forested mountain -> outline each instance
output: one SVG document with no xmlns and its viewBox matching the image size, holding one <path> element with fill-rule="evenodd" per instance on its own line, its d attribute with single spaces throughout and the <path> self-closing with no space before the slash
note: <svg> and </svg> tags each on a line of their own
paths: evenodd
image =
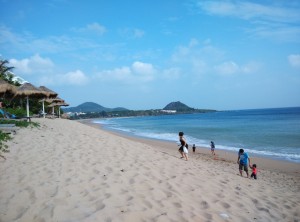
<svg viewBox="0 0 300 222">
<path fill-rule="evenodd" d="M 66 112 L 86 112 L 84 113 L 91 112 L 99 112 L 106 111 L 104 112 L 119 111 L 124 111 L 128 110 L 128 109 L 120 107 L 114 108 L 107 108 L 100 105 L 96 103 L 92 102 L 86 102 L 84 103 L 79 105 L 75 107 L 65 108 L 63 109 L 65 113 Z"/>
<path fill-rule="evenodd" d="M 191 108 L 184 104 L 179 101 L 176 102 L 172 102 L 168 104 L 168 105 L 163 108 L 165 110 L 176 110 L 178 112 L 183 112 L 188 111 L 188 112 L 196 110 L 193 108 Z"/>
</svg>

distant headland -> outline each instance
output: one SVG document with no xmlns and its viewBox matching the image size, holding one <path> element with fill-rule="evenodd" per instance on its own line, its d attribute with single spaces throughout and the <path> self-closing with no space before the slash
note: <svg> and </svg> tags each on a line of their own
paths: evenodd
<svg viewBox="0 0 300 222">
<path fill-rule="evenodd" d="M 140 116 L 145 116 L 164 115 L 168 115 L 194 113 L 201 113 L 214 112 L 217 110 L 207 109 L 202 109 L 192 108 L 181 102 L 177 101 L 178 102 L 172 102 L 166 105 L 164 108 L 160 109 L 138 110 L 130 110 L 126 108 L 121 107 L 113 108 L 109 108 L 105 107 L 93 102 L 86 102 L 79 105 L 75 107 L 64 108 L 63 110 L 65 114 L 66 114 L 72 119 L 98 118 L 111 117 L 117 117 Z"/>
</svg>

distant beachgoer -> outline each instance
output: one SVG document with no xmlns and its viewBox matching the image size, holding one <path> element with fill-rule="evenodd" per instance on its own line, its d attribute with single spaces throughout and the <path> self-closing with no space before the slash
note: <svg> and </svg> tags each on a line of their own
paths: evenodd
<svg viewBox="0 0 300 222">
<path fill-rule="evenodd" d="M 192 146 L 193 150 L 194 153 L 196 149 L 196 148 L 195 144 L 193 144 L 193 148 Z"/>
<path fill-rule="evenodd" d="M 213 141 L 211 141 L 211 152 L 214 156 L 215 154 L 215 145 Z"/>
<path fill-rule="evenodd" d="M 241 177 L 244 169 L 245 173 L 246 171 L 247 177 L 248 178 L 249 178 L 248 169 L 248 164 L 250 167 L 250 159 L 247 153 L 242 149 L 240 149 L 238 154 L 238 158 L 237 162 L 239 165 L 239 170 Z"/>
<path fill-rule="evenodd" d="M 257 166 L 258 165 L 254 164 L 251 166 L 250 167 L 252 170 L 251 178 L 254 177 L 252 178 L 257 179 Z"/>
<path fill-rule="evenodd" d="M 187 162 L 188 160 L 188 153 L 187 144 L 185 138 L 183 137 L 184 133 L 183 132 L 179 132 L 179 137 L 180 145 L 181 145 L 178 151 L 179 151 L 182 157 L 180 158 L 185 158 Z"/>
</svg>

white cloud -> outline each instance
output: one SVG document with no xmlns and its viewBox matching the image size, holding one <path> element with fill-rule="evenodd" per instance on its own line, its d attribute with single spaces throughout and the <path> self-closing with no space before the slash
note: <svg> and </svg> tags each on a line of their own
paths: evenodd
<svg viewBox="0 0 300 222">
<path fill-rule="evenodd" d="M 140 38 L 144 36 L 145 32 L 142 30 L 138 29 L 134 29 L 134 35 L 132 35 L 136 38 Z"/>
<path fill-rule="evenodd" d="M 236 73 L 252 73 L 256 72 L 259 68 L 260 64 L 254 61 L 250 62 L 240 65 L 233 61 L 228 61 L 222 62 L 226 57 L 225 52 L 217 48 L 210 44 L 211 40 L 206 40 L 201 42 L 196 39 L 191 39 L 187 45 L 177 47 L 177 48 L 171 57 L 172 62 L 174 67 L 181 67 L 182 70 L 190 70 L 186 75 L 193 75 L 196 77 L 200 77 L 204 75 L 210 75 L 216 73 L 223 75 L 232 75 Z"/>
<path fill-rule="evenodd" d="M 245 65 L 239 65 L 236 63 L 232 61 L 227 61 L 229 62 L 224 62 L 221 64 L 215 66 L 214 68 L 217 73 L 223 75 L 230 75 L 248 73 L 252 73 L 258 70 L 260 66 L 261 65 L 255 62 L 251 62 Z"/>
<path fill-rule="evenodd" d="M 53 62 L 48 58 L 44 58 L 39 55 L 40 54 L 35 54 L 37 55 L 34 55 L 29 58 L 22 59 L 20 60 L 14 59 L 10 59 L 9 62 L 11 66 L 15 67 L 15 72 L 19 75 L 41 74 L 49 73 L 52 69 L 54 66 Z"/>
<path fill-rule="evenodd" d="M 145 35 L 145 31 L 137 28 L 125 28 L 119 31 L 121 35 L 122 36 L 126 38 L 132 39 L 136 39 L 141 38 Z"/>
<path fill-rule="evenodd" d="M 296 23 L 300 21 L 299 9 L 296 7 L 285 7 L 287 2 L 284 2 L 285 5 L 279 5 L 281 4 L 273 5 L 269 4 L 267 5 L 255 3 L 248 1 L 226 1 L 216 0 L 214 1 L 199 1 L 198 4 L 203 10 L 211 14 L 223 16 L 231 16 L 249 20 L 251 19 L 255 19 L 271 21 L 284 22 L 291 22 Z"/>
<path fill-rule="evenodd" d="M 216 71 L 221 74 L 224 75 L 231 75 L 237 73 L 240 69 L 238 65 L 234 62 L 230 61 L 231 62 L 225 62 L 215 67 Z"/>
<path fill-rule="evenodd" d="M 153 66 L 152 64 L 136 61 L 129 67 L 127 66 L 110 70 L 104 70 L 99 72 L 96 76 L 96 78 L 100 78 L 101 80 L 110 81 L 120 81 L 126 83 L 131 83 L 135 84 L 141 82 L 148 82 L 153 80 L 155 75 L 157 71 L 156 70 Z"/>
<path fill-rule="evenodd" d="M 109 80 L 126 81 L 132 79 L 132 73 L 129 67 L 124 67 L 120 68 L 116 68 L 112 70 L 106 70 L 100 71 L 96 76 L 102 80 Z"/>
<path fill-rule="evenodd" d="M 58 75 L 60 74 L 50 75 L 45 75 L 40 77 L 38 83 L 39 81 L 39 85 L 74 85 L 78 86 L 81 85 L 85 85 L 89 82 L 89 78 L 80 70 L 75 70 L 77 71 L 72 71 L 64 74 Z"/>
<path fill-rule="evenodd" d="M 175 80 L 179 78 L 181 74 L 181 70 L 178 68 L 168 68 L 170 69 L 166 69 L 162 71 L 162 77 L 166 79 L 168 79 Z"/>
<path fill-rule="evenodd" d="M 83 32 L 92 32 L 97 34 L 102 35 L 107 31 L 106 27 L 95 22 L 94 23 L 88 24 L 84 27 L 83 28 L 73 29 L 74 31 Z"/>
<path fill-rule="evenodd" d="M 74 54 L 79 51 L 83 49 L 93 49 L 98 48 L 100 52 L 108 49 L 111 50 L 111 47 L 117 47 L 113 44 L 108 47 L 108 45 L 102 45 L 98 42 L 89 37 L 90 38 L 86 38 L 78 37 L 78 35 L 66 35 L 48 36 L 44 38 L 39 38 L 35 36 L 29 32 L 23 32 L 17 33 L 12 31 L 8 28 L 0 25 L 0 47 L 2 50 L 17 54 L 26 52 L 26 54 L 30 53 L 34 54 L 38 52 L 41 52 L 45 54 L 55 54 L 55 56 L 67 53 L 72 56 L 72 52 Z M 92 25 L 89 29 L 93 29 Z M 98 33 L 101 32 L 99 29 Z M 75 31 L 79 31 L 79 29 Z"/>
<path fill-rule="evenodd" d="M 300 54 L 293 54 L 288 56 L 288 60 L 291 66 L 293 67 L 300 68 Z"/>
<path fill-rule="evenodd" d="M 137 61 L 132 64 L 132 69 L 135 73 L 145 75 L 150 75 L 154 73 L 155 71 L 155 70 L 152 64 L 139 62 L 140 61 Z"/>
<path fill-rule="evenodd" d="M 190 70 L 189 74 L 200 75 L 209 73 L 214 65 L 222 58 L 224 53 L 220 50 L 211 45 L 210 46 L 210 41 L 205 41 L 200 44 L 197 39 L 191 39 L 187 45 L 182 46 L 178 46 L 177 48 L 171 57 L 171 61 L 173 62 L 175 67 L 180 67 L 186 70 Z"/>
<path fill-rule="evenodd" d="M 87 30 L 95 32 L 99 34 L 104 34 L 106 32 L 106 28 L 103 26 L 97 23 L 91 23 L 93 24 L 88 24 L 86 28 Z"/>
<path fill-rule="evenodd" d="M 285 1 L 282 5 L 280 2 L 264 4 L 260 3 L 256 3 L 248 1 L 226 1 L 216 0 L 214 1 L 198 1 L 197 6 L 201 8 L 204 11 L 211 15 L 223 16 L 227 16 L 245 20 L 249 22 L 251 28 L 244 29 L 249 33 L 262 38 L 274 39 L 275 40 L 291 42 L 300 42 L 298 37 L 300 33 L 299 25 L 300 19 L 300 4 Z"/>
<path fill-rule="evenodd" d="M 30 57 L 21 60 L 13 59 L 9 60 L 9 65 L 15 67 L 14 72 L 19 76 L 27 75 L 31 75 L 31 79 L 34 83 L 34 80 L 38 79 L 37 82 L 41 85 L 84 85 L 88 83 L 88 77 L 80 70 L 73 71 L 62 74 L 58 74 L 54 64 L 51 59 L 42 57 L 38 53 Z M 36 77 L 33 76 L 38 76 Z"/>
<path fill-rule="evenodd" d="M 81 70 L 77 70 L 75 71 L 69 72 L 59 77 L 62 79 L 58 80 L 63 84 L 70 85 L 84 85 L 88 82 L 88 78 Z"/>
</svg>

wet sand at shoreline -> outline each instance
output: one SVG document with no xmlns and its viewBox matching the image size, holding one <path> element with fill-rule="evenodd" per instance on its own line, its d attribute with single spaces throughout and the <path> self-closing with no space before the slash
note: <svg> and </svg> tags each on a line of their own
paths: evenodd
<svg viewBox="0 0 300 222">
<path fill-rule="evenodd" d="M 134 139 L 108 132 L 88 122 L 81 122 L 62 119 L 32 119 L 40 124 L 40 128 L 32 128 L 20 129 L 13 139 L 7 143 L 11 152 L 5 155 L 7 160 L 0 159 L 0 221 L 161 221 L 262 221 L 300 221 L 299 195 L 300 187 L 299 164 L 287 163 L 280 161 L 252 158 L 258 165 L 258 180 L 251 180 L 238 175 L 238 167 L 235 154 L 217 150 L 217 157 L 210 155 L 210 151 L 206 149 L 197 149 L 195 154 L 191 153 L 189 161 L 185 161 L 179 158 L 178 148 L 176 144 L 159 141 L 135 138 Z"/>
</svg>

